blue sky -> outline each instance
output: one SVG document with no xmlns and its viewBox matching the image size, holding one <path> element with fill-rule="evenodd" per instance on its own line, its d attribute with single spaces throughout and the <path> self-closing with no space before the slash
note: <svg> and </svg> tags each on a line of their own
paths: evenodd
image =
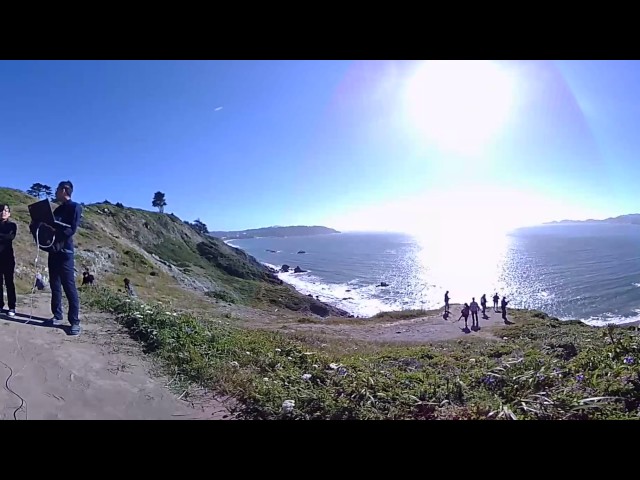
<svg viewBox="0 0 640 480">
<path fill-rule="evenodd" d="M 2 185 L 26 190 L 34 181 L 53 185 L 66 178 L 76 184 L 75 199 L 88 203 L 105 200 L 150 210 L 154 191 L 166 192 L 167 210 L 189 221 L 199 217 L 213 230 L 245 229 L 271 225 L 324 224 L 347 230 L 421 230 L 437 223 L 482 222 L 497 217 L 504 223 L 516 225 L 563 218 L 602 217 L 640 211 L 637 182 L 640 177 L 640 136 L 635 132 L 640 121 L 640 63 L 635 61 L 505 61 L 483 62 L 341 61 L 0 61 L 0 155 L 4 169 Z"/>
</svg>

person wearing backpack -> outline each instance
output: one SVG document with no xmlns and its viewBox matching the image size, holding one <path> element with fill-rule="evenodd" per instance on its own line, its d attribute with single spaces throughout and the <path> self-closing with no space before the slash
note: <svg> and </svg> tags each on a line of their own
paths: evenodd
<svg viewBox="0 0 640 480">
<path fill-rule="evenodd" d="M 60 204 L 53 212 L 55 220 L 70 226 L 64 227 L 58 224 L 54 226 L 43 224 L 38 225 L 30 224 L 30 230 L 38 242 L 42 250 L 48 253 L 49 282 L 51 290 L 51 309 L 53 317 L 46 323 L 57 326 L 63 323 L 62 299 L 63 289 L 68 303 L 68 320 L 71 325 L 70 335 L 79 335 L 81 331 L 79 315 L 79 298 L 75 278 L 74 245 L 74 237 L 82 217 L 82 207 L 71 199 L 73 191 L 73 184 L 69 181 L 59 182 L 56 192 L 56 201 Z"/>
</svg>

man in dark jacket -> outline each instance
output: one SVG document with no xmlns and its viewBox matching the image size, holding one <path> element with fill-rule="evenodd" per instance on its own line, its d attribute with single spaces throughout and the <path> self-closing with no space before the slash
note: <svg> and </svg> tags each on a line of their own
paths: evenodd
<svg viewBox="0 0 640 480">
<path fill-rule="evenodd" d="M 62 181 L 58 186 L 56 192 L 56 201 L 60 204 L 53 212 L 55 220 L 70 226 L 64 227 L 58 224 L 54 225 L 55 233 L 55 241 L 53 245 L 48 251 L 48 258 L 49 280 L 51 291 L 51 309 L 53 316 L 48 322 L 53 325 L 59 325 L 63 322 L 62 301 L 62 291 L 63 289 L 68 303 L 68 320 L 71 325 L 70 335 L 80 335 L 79 300 L 75 279 L 74 250 L 74 236 L 80 223 L 82 215 L 82 207 L 71 199 L 73 191 L 73 184 L 69 181 Z M 31 225 L 32 233 L 38 227 Z"/>
<path fill-rule="evenodd" d="M 8 306 L 8 316 L 15 316 L 16 300 L 16 294 L 14 281 L 15 263 L 15 259 L 13 247 L 13 240 L 16 238 L 17 228 L 16 224 L 10 221 L 10 206 L 5 204 L 0 204 L 0 310 L 4 310 L 4 290 L 3 285 L 6 285 Z"/>
</svg>

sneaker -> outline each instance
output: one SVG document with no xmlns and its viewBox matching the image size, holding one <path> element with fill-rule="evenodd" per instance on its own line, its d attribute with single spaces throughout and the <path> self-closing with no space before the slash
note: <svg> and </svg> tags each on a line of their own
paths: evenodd
<svg viewBox="0 0 640 480">
<path fill-rule="evenodd" d="M 11 317 L 15 317 L 16 313 L 15 314 L 15 309 L 10 309 L 8 312 L 8 316 Z"/>
<path fill-rule="evenodd" d="M 70 330 L 70 335 L 76 336 L 80 334 L 81 332 L 81 328 L 79 324 L 72 324 Z"/>
<path fill-rule="evenodd" d="M 65 322 L 61 319 L 59 319 L 55 317 L 53 317 L 44 322 L 48 325 L 55 326 L 60 326 Z"/>
</svg>

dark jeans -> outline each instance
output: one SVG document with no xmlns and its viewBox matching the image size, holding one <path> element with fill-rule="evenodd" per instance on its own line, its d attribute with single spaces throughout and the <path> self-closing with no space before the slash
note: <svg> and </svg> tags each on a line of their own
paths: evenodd
<svg viewBox="0 0 640 480">
<path fill-rule="evenodd" d="M 79 299 L 75 280 L 74 255 L 66 253 L 50 253 L 48 259 L 48 264 L 51 292 L 51 311 L 56 319 L 63 319 L 62 304 L 62 291 L 63 289 L 68 302 L 68 321 L 72 324 L 79 324 Z"/>
<path fill-rule="evenodd" d="M 8 308 L 13 311 L 16 307 L 16 293 L 14 281 L 15 261 L 13 258 L 8 259 L 0 258 L 0 309 L 4 309 L 4 285 L 6 284 Z"/>
<path fill-rule="evenodd" d="M 473 312 L 471 313 L 472 317 L 472 324 L 474 321 L 477 325 L 478 321 L 478 312 Z"/>
</svg>

